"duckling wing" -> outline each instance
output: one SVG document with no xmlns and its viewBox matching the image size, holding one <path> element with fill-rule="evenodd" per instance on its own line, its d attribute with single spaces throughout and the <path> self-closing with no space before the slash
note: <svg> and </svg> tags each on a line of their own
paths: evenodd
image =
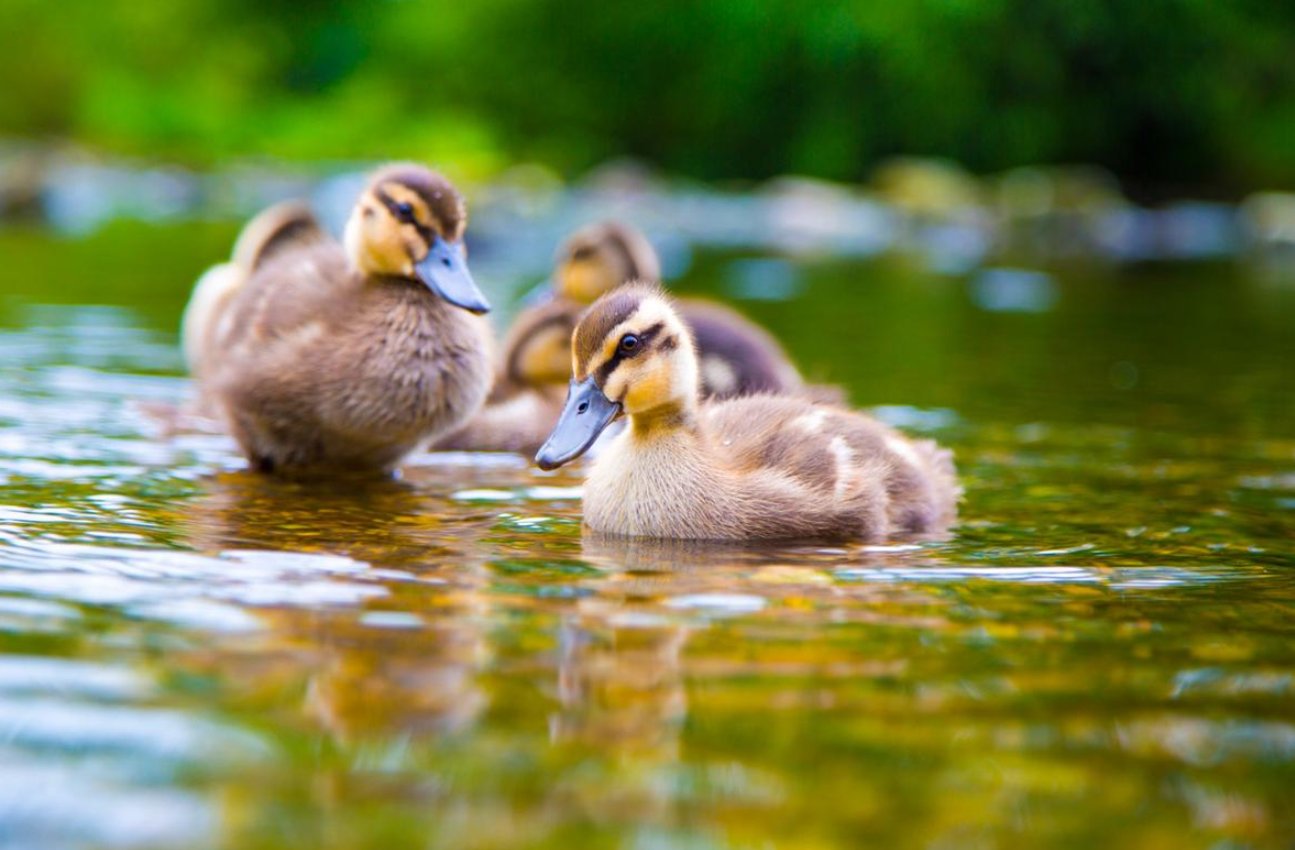
<svg viewBox="0 0 1295 850">
<path fill-rule="evenodd" d="M 305 203 L 290 201 L 274 205 L 260 213 L 244 226 L 235 244 L 230 261 L 212 266 L 198 280 L 182 317 L 182 337 L 186 360 L 193 375 L 200 375 L 206 353 L 215 343 L 216 334 L 251 277 L 272 259 L 291 249 L 327 242 L 328 237 Z"/>
<path fill-rule="evenodd" d="M 239 288 L 213 326 L 202 358 L 213 373 L 219 372 L 238 377 L 254 365 L 269 369 L 282 357 L 309 361 L 321 340 L 333 336 L 335 329 L 346 324 L 360 287 L 356 276 L 350 273 L 342 247 L 331 241 L 266 257 Z"/>
<path fill-rule="evenodd" d="M 834 491 L 842 475 L 850 475 L 850 469 L 842 469 L 843 448 L 851 450 L 851 460 L 858 449 L 853 443 L 864 441 L 847 437 L 839 419 L 850 414 L 831 407 L 813 404 L 794 396 L 760 395 L 731 399 L 706 406 L 703 411 L 705 430 L 711 437 L 714 449 L 726 465 L 747 474 L 760 470 L 776 471 L 816 490 Z"/>
<path fill-rule="evenodd" d="M 329 237 L 307 204 L 300 201 L 286 201 L 274 205 L 261 212 L 245 225 L 236 241 L 233 253 L 233 264 L 250 274 L 264 266 L 270 259 L 287 251 L 329 241 Z"/>
<path fill-rule="evenodd" d="M 798 397 L 754 396 L 708 405 L 704 410 L 704 426 L 718 459 L 739 473 L 776 472 L 848 511 L 851 504 L 883 505 L 892 529 L 922 532 L 946 524 L 954 515 L 959 494 L 951 453 L 929 440 L 913 440 L 867 415 L 831 406 L 812 404 Z"/>
</svg>

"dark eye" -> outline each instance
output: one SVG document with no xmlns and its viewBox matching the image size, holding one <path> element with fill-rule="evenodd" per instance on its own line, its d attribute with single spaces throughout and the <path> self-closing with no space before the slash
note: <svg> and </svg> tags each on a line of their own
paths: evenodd
<svg viewBox="0 0 1295 850">
<path fill-rule="evenodd" d="M 394 205 L 394 210 L 398 218 L 406 222 L 413 222 L 414 218 L 412 205 L 406 202 L 401 202 Z"/>
<path fill-rule="evenodd" d="M 622 352 L 630 353 L 638 350 L 640 346 L 640 340 L 635 334 L 625 334 L 619 343 L 619 347 Z"/>
</svg>

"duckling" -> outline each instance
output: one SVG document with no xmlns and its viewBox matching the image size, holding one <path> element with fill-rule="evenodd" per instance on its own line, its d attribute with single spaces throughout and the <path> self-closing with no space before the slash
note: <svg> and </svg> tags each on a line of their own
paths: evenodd
<svg viewBox="0 0 1295 850">
<path fill-rule="evenodd" d="M 601 222 L 586 227 L 573 234 L 559 251 L 555 278 L 556 300 L 518 319 L 516 330 L 504 341 L 505 360 L 513 374 L 532 383 L 551 379 L 554 363 L 561 362 L 561 383 L 570 378 L 567 345 L 580 313 L 602 295 L 630 281 L 659 281 L 660 262 L 648 239 L 634 227 L 618 222 Z M 761 392 L 794 392 L 802 389 L 805 383 L 778 342 L 769 333 L 730 308 L 704 299 L 678 299 L 675 306 L 692 333 L 701 363 L 701 389 L 704 397 L 724 398 Z M 569 303 L 565 312 L 568 323 L 558 345 L 552 345 L 555 316 L 564 300 Z M 551 355 L 556 348 L 558 360 Z"/>
<path fill-rule="evenodd" d="M 463 198 L 445 178 L 415 164 L 395 164 L 372 174 L 347 221 L 343 245 L 324 236 L 305 210 L 266 214 L 263 228 L 253 228 L 228 269 L 196 288 L 185 335 L 202 393 L 220 413 L 253 467 L 267 472 L 336 471 L 388 472 L 406 455 L 465 422 L 484 402 L 492 383 L 492 343 L 483 315 L 490 307 L 467 270 L 463 240 L 467 219 Z"/>
<path fill-rule="evenodd" d="M 474 449 L 533 453 L 549 434 L 562 408 L 564 391 L 571 374 L 569 342 L 581 313 L 598 297 L 632 280 L 659 280 L 660 266 L 656 252 L 643 234 L 628 224 L 610 221 L 588 225 L 571 235 L 558 251 L 551 300 L 521 312 L 504 338 L 500 373 L 488 403 L 468 425 L 435 446 L 439 449 Z M 723 398 L 762 392 L 801 392 L 808 388 L 776 339 L 735 311 L 720 304 L 698 299 L 678 300 L 679 311 L 692 332 L 701 360 L 703 396 Z M 829 396 L 831 388 L 813 388 Z"/>
<path fill-rule="evenodd" d="M 863 414 L 795 396 L 752 395 L 728 400 L 700 401 L 698 356 L 687 324 L 657 287 L 635 284 L 602 296 L 581 319 L 572 338 L 573 377 L 559 422 L 535 458 L 541 469 L 554 469 L 582 455 L 609 424 L 624 414 L 630 423 L 594 460 L 585 482 L 584 521 L 591 530 L 610 535 L 688 539 L 741 540 L 786 538 L 884 540 L 895 535 L 938 531 L 953 521 L 960 492 L 950 452 L 929 440 L 914 440 Z"/>
</svg>

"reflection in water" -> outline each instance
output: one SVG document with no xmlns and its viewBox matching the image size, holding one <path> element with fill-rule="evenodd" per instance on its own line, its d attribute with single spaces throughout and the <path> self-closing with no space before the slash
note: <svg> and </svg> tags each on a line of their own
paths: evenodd
<svg viewBox="0 0 1295 850">
<path fill-rule="evenodd" d="M 283 654 L 290 662 L 277 667 L 280 677 L 304 679 L 303 715 L 345 743 L 381 735 L 423 736 L 453 731 L 473 721 L 485 701 L 474 677 L 485 658 L 483 577 L 472 554 L 478 535 L 463 535 L 449 542 L 433 518 L 435 507 L 414 485 L 401 480 L 283 481 L 244 471 L 224 474 L 204 482 L 205 494 L 180 504 L 172 524 L 192 531 L 189 543 L 197 550 L 232 550 L 231 557 L 248 558 L 248 548 L 266 563 L 285 564 L 307 552 L 334 559 L 343 554 L 369 591 L 348 600 L 334 594 L 308 604 L 279 604 L 261 613 L 267 643 L 291 649 Z M 230 681 L 265 677 L 265 658 L 218 654 L 202 659 L 207 671 Z M 330 610 L 349 602 L 363 604 L 364 612 Z M 241 675 L 238 664 L 251 663 L 253 675 Z M 446 559 L 455 565 L 452 570 L 432 566 Z M 461 471 L 450 470 L 451 484 Z M 288 588 L 296 596 L 301 584 Z"/>
<path fill-rule="evenodd" d="M 509 455 L 426 455 L 392 482 L 283 482 L 246 473 L 229 440 L 203 434 L 160 439 L 135 402 L 183 402 L 188 383 L 163 374 L 177 365 L 172 338 L 140 325 L 143 313 L 124 308 L 0 306 L 0 847 L 1282 847 L 1295 834 L 1295 414 L 1286 386 L 1289 364 L 1274 354 L 1289 333 L 1289 295 L 1218 270 L 1150 270 L 1115 279 L 1052 276 L 1046 312 L 983 310 L 962 283 L 877 263 L 867 268 L 796 266 L 801 296 L 787 303 L 750 302 L 817 377 L 846 384 L 883 418 L 955 446 L 969 488 L 963 523 L 950 537 L 887 546 L 755 546 L 617 540 L 582 534 L 579 470 L 544 474 Z M 131 286 L 134 270 L 106 270 L 85 299 Z M 723 286 L 725 265 L 702 257 L 699 282 Z M 839 309 L 847 290 L 870 324 Z M 170 329 L 176 317 L 163 311 L 142 323 Z"/>
</svg>

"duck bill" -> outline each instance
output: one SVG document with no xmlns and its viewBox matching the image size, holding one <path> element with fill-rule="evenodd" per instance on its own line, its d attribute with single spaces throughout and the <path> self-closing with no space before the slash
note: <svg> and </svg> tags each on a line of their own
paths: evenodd
<svg viewBox="0 0 1295 850">
<path fill-rule="evenodd" d="M 602 432 L 621 412 L 621 404 L 610 401 L 590 376 L 580 383 L 572 379 L 564 408 L 556 426 L 536 455 L 535 462 L 541 469 L 550 470 L 561 466 L 583 455 L 597 439 Z"/>
<path fill-rule="evenodd" d="M 483 314 L 490 310 L 490 305 L 476 285 L 468 270 L 461 243 L 450 243 L 438 236 L 434 240 L 426 257 L 414 266 L 418 278 L 436 294 L 451 304 L 474 313 Z"/>
</svg>

